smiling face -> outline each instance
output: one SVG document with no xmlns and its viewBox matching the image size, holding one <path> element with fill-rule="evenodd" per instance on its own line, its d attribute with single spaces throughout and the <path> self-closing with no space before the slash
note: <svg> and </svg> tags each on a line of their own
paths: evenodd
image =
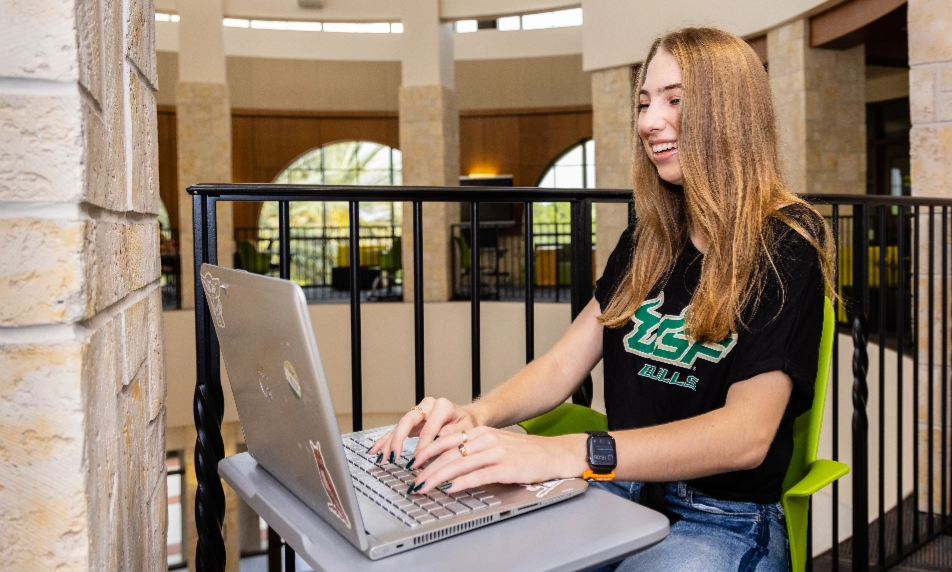
<svg viewBox="0 0 952 572">
<path fill-rule="evenodd" d="M 679 106 L 682 93 L 682 77 L 680 67 L 673 55 L 664 49 L 659 49 L 646 68 L 644 85 L 639 93 L 638 118 L 637 125 L 639 135 L 649 157 L 656 167 L 660 178 L 675 185 L 683 185 L 683 176 L 678 154 L 678 142 L 680 122 L 680 111 Z"/>
</svg>

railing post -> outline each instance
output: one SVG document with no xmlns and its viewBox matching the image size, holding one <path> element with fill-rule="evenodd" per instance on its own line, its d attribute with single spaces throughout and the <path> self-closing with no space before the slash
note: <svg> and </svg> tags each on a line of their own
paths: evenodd
<svg viewBox="0 0 952 572">
<path fill-rule="evenodd" d="M 571 272 L 572 276 L 571 285 L 571 315 L 573 320 L 579 315 L 592 298 L 592 202 L 588 199 L 582 199 L 571 202 L 571 239 L 572 257 Z M 593 394 L 593 385 L 589 374 L 572 396 L 573 403 L 587 406 L 591 405 Z"/>
<path fill-rule="evenodd" d="M 867 374 L 868 365 L 866 312 L 868 301 L 868 213 L 866 204 L 855 204 L 853 208 L 854 217 L 853 226 L 853 330 L 852 335 L 854 348 L 852 361 L 853 387 L 852 448 L 853 500 L 853 516 L 852 569 L 857 572 L 869 571 L 868 474 L 868 419 L 866 410 L 868 397 Z"/>
<path fill-rule="evenodd" d="M 195 560 L 197 572 L 221 572 L 225 569 L 226 557 L 222 528 L 225 511 L 225 499 L 223 487 L 217 471 L 218 463 L 225 457 L 221 430 L 224 408 L 224 401 L 220 376 L 219 345 L 205 298 L 201 278 L 201 265 L 205 262 L 217 264 L 217 233 L 216 200 L 196 193 L 193 197 L 193 219 L 197 378 L 193 404 L 193 414 L 197 433 L 194 457 L 197 485 L 195 501 L 195 516 L 197 539 Z"/>
<path fill-rule="evenodd" d="M 352 430 L 356 432 L 362 430 L 362 366 L 361 343 L 360 283 L 359 205 L 359 201 L 351 201 L 349 210 L 350 260 L 350 313 L 351 329 L 352 407 Z"/>
</svg>

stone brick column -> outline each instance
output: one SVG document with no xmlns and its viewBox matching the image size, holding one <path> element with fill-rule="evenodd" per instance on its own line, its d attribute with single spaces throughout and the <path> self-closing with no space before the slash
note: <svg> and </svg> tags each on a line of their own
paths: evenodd
<svg viewBox="0 0 952 572">
<path fill-rule="evenodd" d="M 788 184 L 792 191 L 799 193 L 825 193 L 866 194 L 865 70 L 864 47 L 860 46 L 843 51 L 812 48 L 809 44 L 809 26 L 807 20 L 798 20 L 769 31 L 767 37 L 771 85 L 773 93 L 781 144 L 780 149 Z"/>
<path fill-rule="evenodd" d="M 631 166 L 633 128 L 632 65 L 592 72 L 593 135 L 595 151 L 596 187 L 601 188 L 632 189 Z M 596 205 L 596 277 L 600 276 L 604 270 L 605 265 L 621 234 L 628 224 L 628 205 L 604 203 Z"/>
<path fill-rule="evenodd" d="M 400 146 L 403 156 L 403 180 L 405 185 L 448 186 L 458 185 L 460 168 L 459 115 L 456 93 L 442 85 L 402 87 L 399 96 L 400 118 Z M 459 221 L 459 206 L 455 203 L 426 203 L 423 207 L 423 243 L 424 301 L 446 301 L 452 294 L 451 275 L 451 246 L 450 225 Z M 405 203 L 403 209 L 403 285 L 405 301 L 412 301 L 414 296 L 413 265 L 413 203 Z"/>
<path fill-rule="evenodd" d="M 155 92 L 156 85 L 153 6 L 150 0 L 78 1 L 2 2 L 0 24 L 3 57 L 0 63 L 0 313 L 0 456 L 3 460 L 0 513 L 4 528 L 0 554 L 5 570 L 166 570 L 165 379 L 157 217 L 158 207 Z"/>
<path fill-rule="evenodd" d="M 459 120 L 458 100 L 454 87 L 453 35 L 452 24 L 439 21 L 439 0 L 402 0 L 402 10 L 404 23 L 402 81 L 399 97 L 399 122 L 403 180 L 404 185 L 454 186 L 459 184 L 460 164 Z M 454 203 L 428 203 L 423 206 L 423 249 L 424 301 L 446 301 L 452 294 L 451 244 L 450 225 L 459 221 L 459 206 Z M 405 302 L 414 299 L 413 261 L 413 216 L 412 203 L 405 203 L 403 209 L 403 289 Z"/>
<path fill-rule="evenodd" d="M 232 181 L 231 126 L 230 106 L 225 76 L 222 18 L 222 2 L 218 0 L 193 0 L 180 6 L 179 43 L 179 81 L 176 87 L 177 160 L 179 192 L 179 234 L 181 269 L 180 289 L 183 308 L 194 308 L 194 253 L 192 199 L 186 192 L 188 186 L 199 183 L 226 183 Z M 235 251 L 231 203 L 219 203 L 217 208 L 218 226 L 218 265 L 233 266 L 233 255 Z"/>
<path fill-rule="evenodd" d="M 910 103 L 912 127 L 910 135 L 912 193 L 917 196 L 952 198 L 952 70 L 952 25 L 947 2 L 932 0 L 910 0 L 908 17 L 910 76 Z M 922 405 L 919 410 L 920 510 L 927 510 L 928 461 L 928 432 L 933 431 L 936 460 L 933 482 L 936 492 L 941 490 L 939 452 L 943 445 L 941 437 L 941 379 L 949 373 L 941 371 L 942 353 L 941 337 L 951 335 L 938 329 L 941 294 L 941 260 L 938 247 L 932 251 L 936 258 L 933 291 L 937 312 L 929 313 L 926 304 L 929 292 L 926 259 L 928 252 L 928 218 L 925 214 L 919 221 L 921 241 L 919 248 L 921 257 L 918 293 L 921 299 L 919 318 L 919 346 L 920 380 L 927 380 L 930 372 L 935 378 L 935 397 L 934 426 L 930 428 L 928 422 L 928 406 Z M 935 216 L 935 241 L 948 245 L 950 238 L 942 236 L 940 216 Z M 928 371 L 928 330 L 933 328 L 933 372 Z M 921 405 L 928 403 L 928 386 L 923 381 L 919 397 Z M 940 511 L 941 496 L 937 493 L 932 507 Z"/>
</svg>

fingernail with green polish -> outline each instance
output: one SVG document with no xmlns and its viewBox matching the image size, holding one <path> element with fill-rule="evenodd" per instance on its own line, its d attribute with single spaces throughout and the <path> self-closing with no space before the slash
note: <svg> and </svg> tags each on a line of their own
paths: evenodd
<svg viewBox="0 0 952 572">
<path fill-rule="evenodd" d="M 412 482 L 408 483 L 407 494 L 412 494 L 413 491 L 415 486 L 415 481 L 410 481 Z"/>
<path fill-rule="evenodd" d="M 395 462 L 395 453 L 393 452 L 391 452 L 389 458 L 389 463 L 394 464 Z"/>
<path fill-rule="evenodd" d="M 438 435 L 434 437 L 434 441 L 439 439 L 440 437 L 440 435 Z"/>
<path fill-rule="evenodd" d="M 447 482 L 437 487 L 439 490 L 444 491 L 452 487 L 452 483 L 451 482 Z"/>
<path fill-rule="evenodd" d="M 415 486 L 414 491 L 415 492 L 419 491 L 425 484 L 425 481 L 423 481 Z"/>
<path fill-rule="evenodd" d="M 415 461 L 416 460 L 414 456 L 413 458 L 411 458 L 409 462 L 406 464 L 405 469 L 411 469 L 413 464 Z"/>
<path fill-rule="evenodd" d="M 375 464 L 379 464 L 382 461 L 383 457 L 383 453 L 378 453 L 377 457 L 375 461 Z"/>
</svg>

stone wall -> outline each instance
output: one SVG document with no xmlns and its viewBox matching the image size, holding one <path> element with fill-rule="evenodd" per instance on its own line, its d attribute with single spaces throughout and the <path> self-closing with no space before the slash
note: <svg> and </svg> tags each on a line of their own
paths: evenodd
<svg viewBox="0 0 952 572">
<path fill-rule="evenodd" d="M 454 91 L 441 85 L 400 87 L 400 148 L 402 152 L 402 176 L 404 185 L 437 186 L 455 186 L 459 184 L 460 162 L 459 118 L 458 99 Z M 459 209 L 456 203 L 426 203 L 423 207 L 423 249 L 424 301 L 446 301 L 451 295 L 450 226 L 459 220 Z M 413 301 L 414 290 L 413 269 L 413 203 L 404 203 L 402 232 L 403 280 L 404 301 Z"/>
<path fill-rule="evenodd" d="M 92 0 L 1 0 L 0 14 L 0 181 L 0 458 L 4 467 L 0 498 L 0 521 L 5 523 L 0 558 L 7 570 L 166 570 L 165 381 L 159 277 L 156 168 L 155 62 L 153 6 L 150 0 L 99 2 Z"/>
<path fill-rule="evenodd" d="M 952 68 L 952 20 L 949 16 L 948 2 L 932 0 L 910 0 L 908 18 L 910 74 L 910 106 L 912 126 L 910 135 L 912 192 L 915 196 L 952 198 Z M 942 447 L 941 412 L 942 396 L 939 389 L 948 374 L 941 369 L 943 338 L 950 333 L 935 331 L 932 340 L 933 370 L 929 370 L 929 330 L 937 325 L 941 311 L 931 313 L 926 305 L 930 293 L 927 260 L 929 253 L 929 218 L 924 214 L 920 220 L 921 229 L 919 246 L 922 259 L 918 291 L 921 300 L 919 318 L 919 348 L 920 380 L 935 379 L 934 425 L 930 428 L 928 405 L 922 405 L 919 410 L 920 508 L 926 510 L 928 501 L 927 495 L 929 448 L 928 436 L 931 430 L 934 438 L 934 459 L 936 467 L 940 466 L 939 453 Z M 936 248 L 930 254 L 935 257 L 932 290 L 937 310 L 942 298 L 942 268 L 940 251 Z M 937 216 L 932 220 L 935 242 L 948 246 L 951 237 L 943 235 L 941 217 Z M 928 384 L 921 383 L 920 404 L 928 404 Z M 937 467 L 932 477 L 936 492 L 941 490 L 940 472 Z M 940 497 L 937 492 L 932 508 L 940 509 Z"/>
<path fill-rule="evenodd" d="M 632 79 L 633 70 L 631 65 L 592 72 L 593 135 L 595 151 L 596 183 L 597 188 L 632 189 L 631 164 L 633 134 Z M 595 255 L 596 277 L 601 276 L 608 259 L 621 234 L 628 224 L 628 205 L 604 203 L 596 205 L 596 251 Z"/>
<path fill-rule="evenodd" d="M 860 46 L 846 50 L 829 50 L 810 47 L 807 20 L 798 20 L 769 31 L 767 37 L 771 83 L 781 144 L 780 149 L 788 185 L 792 191 L 799 193 L 866 194 L 865 70 L 864 47 Z"/>
</svg>

